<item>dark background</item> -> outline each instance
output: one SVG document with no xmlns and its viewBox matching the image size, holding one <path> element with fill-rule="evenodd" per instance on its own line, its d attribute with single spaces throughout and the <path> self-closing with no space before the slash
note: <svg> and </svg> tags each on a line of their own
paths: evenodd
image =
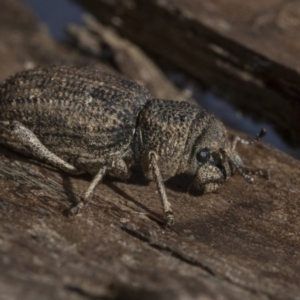
<svg viewBox="0 0 300 300">
<path fill-rule="evenodd" d="M 246 133 L 253 137 L 259 132 L 261 128 L 265 128 L 268 133 L 264 138 L 264 142 L 268 143 L 281 150 L 299 159 L 300 159 L 300 149 L 297 147 L 292 147 L 279 136 L 273 128 L 271 123 L 254 120 L 253 117 L 243 114 L 231 105 L 222 100 L 222 95 L 217 95 L 209 90 L 207 91 L 200 90 L 198 85 L 192 82 L 186 75 L 181 72 L 173 72 L 166 70 L 165 71 L 169 78 L 182 88 L 191 90 L 194 97 L 201 106 L 211 111 L 228 126 L 233 129 Z M 40 21 L 45 24 L 53 37 L 63 42 L 69 42 L 65 32 L 66 27 L 71 23 L 80 24 L 82 16 L 86 12 L 84 8 L 74 1 L 62 0 L 43 1 L 35 0 L 23 0 L 34 12 Z"/>
</svg>

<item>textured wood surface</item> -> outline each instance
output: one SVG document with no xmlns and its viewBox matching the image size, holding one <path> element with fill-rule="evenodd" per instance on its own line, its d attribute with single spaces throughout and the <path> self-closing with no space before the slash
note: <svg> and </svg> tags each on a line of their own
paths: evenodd
<svg viewBox="0 0 300 300">
<path fill-rule="evenodd" d="M 161 208 L 155 184 L 145 182 L 140 169 L 134 169 L 132 178 L 125 182 L 110 177 L 97 187 L 92 203 L 79 217 L 68 217 L 63 213 L 88 185 L 91 178 L 87 176 L 74 177 L 36 163 L 5 149 L 0 150 L 0 299 L 204 299 L 299 299 L 300 289 L 300 240 L 299 236 L 300 220 L 300 162 L 262 144 L 247 148 L 240 145 L 239 150 L 247 165 L 269 168 L 271 175 L 270 181 L 258 178 L 250 186 L 239 176 L 234 176 L 218 192 L 200 196 L 187 194 L 190 178 L 182 177 L 173 179 L 166 184 L 168 194 L 177 218 L 175 228 L 166 231 L 160 224 Z M 0 77 L 3 78 L 24 67 L 24 63 L 44 64 L 56 61 L 66 62 L 73 56 L 75 62 L 96 64 L 94 60 L 76 56 L 71 50 L 56 45 L 44 32 L 39 29 L 30 13 L 16 0 L 1 0 L 0 5 L 0 28 L 1 52 L 0 59 L 6 67 L 0 70 Z"/>
<path fill-rule="evenodd" d="M 174 85 L 157 65 L 144 51 L 129 40 L 123 38 L 110 28 L 99 23 L 95 18 L 90 15 L 84 15 L 83 20 L 83 24 L 80 25 L 70 24 L 67 29 L 68 36 L 81 52 L 91 55 L 100 59 L 104 57 L 108 60 L 112 61 L 121 74 L 142 85 L 148 89 L 155 98 L 162 99 L 169 99 L 194 103 L 196 102 L 188 91 L 182 91 Z"/>
<path fill-rule="evenodd" d="M 299 59 L 300 41 L 300 1 L 268 0 L 241 1 L 237 0 L 178 0 L 174 1 L 158 0 L 134 0 L 130 1 L 122 0 L 107 1 L 103 0 L 85 0 L 80 2 L 94 15 L 101 21 L 113 26 L 122 34 L 151 53 L 161 58 L 164 63 L 169 63 L 184 70 L 210 88 L 227 94 L 227 100 L 237 106 L 242 112 L 272 123 L 284 139 L 294 145 L 300 145 L 300 124 L 298 120 L 300 116 L 300 63 Z"/>
</svg>

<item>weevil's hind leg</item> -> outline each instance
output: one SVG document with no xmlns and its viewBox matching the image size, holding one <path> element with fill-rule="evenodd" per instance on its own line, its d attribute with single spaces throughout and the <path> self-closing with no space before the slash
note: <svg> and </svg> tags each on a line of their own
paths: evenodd
<svg viewBox="0 0 300 300">
<path fill-rule="evenodd" d="M 171 205 L 168 200 L 167 197 L 164 186 L 162 177 L 157 163 L 156 158 L 154 153 L 150 153 L 150 162 L 153 169 L 153 172 L 154 176 L 157 186 L 162 204 L 163 205 L 164 215 L 166 219 L 166 226 L 170 226 L 174 225 L 174 221 L 173 212 L 171 206 Z"/>
<path fill-rule="evenodd" d="M 24 125 L 17 121 L 10 122 L 6 122 L 0 121 L 0 139 L 3 144 L 16 151 L 21 153 L 28 154 L 42 161 L 58 168 L 69 173 L 77 175 L 85 172 L 81 171 L 76 168 L 57 156 L 46 148 L 32 131 L 25 127 Z"/>
</svg>

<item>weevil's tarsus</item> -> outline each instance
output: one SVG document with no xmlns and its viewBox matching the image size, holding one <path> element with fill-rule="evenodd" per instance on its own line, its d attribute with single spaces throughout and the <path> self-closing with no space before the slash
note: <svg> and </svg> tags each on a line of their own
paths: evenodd
<svg viewBox="0 0 300 300">
<path fill-rule="evenodd" d="M 85 204 L 86 203 L 82 200 L 81 200 L 73 206 L 69 209 L 68 208 L 67 215 L 73 215 L 71 216 L 79 214 L 80 211 L 84 208 Z"/>
<path fill-rule="evenodd" d="M 171 206 L 171 205 L 167 199 L 165 188 L 161 174 L 161 173 L 158 166 L 156 157 L 154 152 L 151 151 L 149 154 L 150 159 L 150 163 L 153 170 L 153 173 L 157 186 L 160 196 L 161 201 L 163 206 L 164 213 L 166 224 L 166 226 L 170 226 L 174 225 L 174 221 L 173 212 Z"/>
<path fill-rule="evenodd" d="M 265 169 L 255 168 L 251 168 L 247 167 L 246 169 L 245 167 L 245 172 L 247 172 L 247 174 L 256 175 L 263 177 L 267 179 L 271 178 L 270 177 L 270 171 Z"/>
</svg>

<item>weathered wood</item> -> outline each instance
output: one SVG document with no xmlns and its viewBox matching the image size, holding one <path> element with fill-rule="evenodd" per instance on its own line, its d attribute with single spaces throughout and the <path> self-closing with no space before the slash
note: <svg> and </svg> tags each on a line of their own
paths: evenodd
<svg viewBox="0 0 300 300">
<path fill-rule="evenodd" d="M 171 82 L 157 65 L 138 47 L 129 41 L 116 34 L 112 29 L 101 24 L 94 18 L 90 14 L 83 17 L 84 22 L 83 26 L 75 25 L 70 25 L 67 31 L 74 44 L 76 44 L 81 51 L 91 54 L 99 58 L 106 57 L 107 60 L 112 61 L 114 66 L 124 75 L 128 78 L 146 87 L 154 97 L 161 99 L 169 99 L 194 103 L 196 101 L 191 97 L 190 93 L 184 92 L 180 90 Z"/>
<path fill-rule="evenodd" d="M 37 23 L 35 18 L 31 12 L 20 2 L 16 0 L 0 0 L 0 81 L 17 72 L 27 68 L 31 68 L 38 65 L 61 64 L 68 64 L 80 66 L 86 66 L 92 68 L 97 68 L 107 72 L 116 73 L 113 69 L 104 64 L 90 58 L 88 59 L 78 54 L 75 50 L 59 44 L 52 40 L 45 27 Z"/>
<path fill-rule="evenodd" d="M 4 149 L 0 149 L 0 299 L 162 299 L 299 299 L 300 289 L 300 240 L 299 236 L 300 220 L 300 163 L 284 154 L 260 144 L 252 147 L 240 147 L 241 155 L 249 166 L 269 168 L 272 178 L 267 181 L 258 177 L 252 185 L 247 184 L 240 176 L 235 176 L 215 193 L 199 196 L 186 194 L 190 181 L 184 177 L 175 178 L 167 183 L 167 191 L 177 218 L 177 223 L 173 230 L 165 230 L 160 225 L 161 207 L 154 183 L 147 184 L 138 168 L 134 170 L 132 178 L 126 182 L 108 178 L 97 188 L 91 204 L 80 216 L 69 218 L 63 213 L 88 185 L 90 180 L 88 176 L 74 177 L 41 165 Z M 18 70 L 29 60 L 35 63 L 64 62 L 74 55 L 74 63 L 88 62 L 95 64 L 94 60 L 76 56 L 71 50 L 58 46 L 38 28 L 32 16 L 15 0 L 1 0 L 0 5 L 0 30 L 1 50 L 6 49 L 6 62 L 0 54 L 0 59 L 7 67 L 0 71 L 1 78 L 8 75 L 10 68 Z"/>
<path fill-rule="evenodd" d="M 23 299 L 81 299 L 95 297 L 141 299 L 175 299 L 206 297 L 215 300 L 221 295 L 226 299 L 297 299 L 300 291 L 299 260 L 300 163 L 283 154 L 259 145 L 254 148 L 242 151 L 248 162 L 257 167 L 263 165 L 271 170 L 272 178 L 268 181 L 257 179 L 253 185 L 248 185 L 240 176 L 233 177 L 219 192 L 199 197 L 186 194 L 188 183 L 181 179 L 173 180 L 167 185 L 169 198 L 177 217 L 177 223 L 173 230 L 165 231 L 155 220 L 162 214 L 154 182 L 146 186 L 140 170 L 135 170 L 133 176 L 127 183 L 108 179 L 97 188 L 92 204 L 79 217 L 69 218 L 62 214 L 89 184 L 86 177 L 73 177 L 35 164 L 22 157 L 4 150 L 0 151 L 0 176 L 1 200 L 0 227 L 1 231 L 0 248 L 0 293 L 8 299 L 14 299 L 21 293 Z"/>
<path fill-rule="evenodd" d="M 119 32 L 148 51 L 177 66 L 199 79 L 210 88 L 214 88 L 228 94 L 227 99 L 245 113 L 250 114 L 272 123 L 284 139 L 295 145 L 300 145 L 300 73 L 299 51 L 300 47 L 300 9 L 300 1 L 268 0 L 241 1 L 237 0 L 228 1 L 220 0 L 187 0 L 177 1 L 155 0 L 110 1 L 102 0 L 85 0 L 80 2 L 103 22 L 115 26 Z"/>
</svg>

